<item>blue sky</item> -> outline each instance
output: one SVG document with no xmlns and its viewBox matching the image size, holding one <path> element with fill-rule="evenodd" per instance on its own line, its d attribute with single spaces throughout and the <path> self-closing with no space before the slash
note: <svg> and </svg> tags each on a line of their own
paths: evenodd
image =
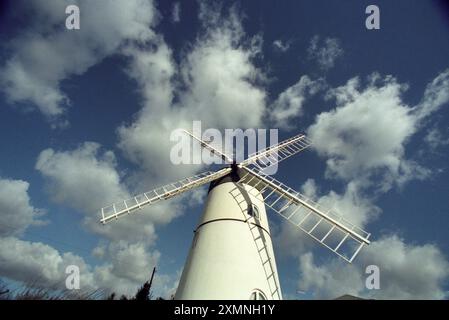
<svg viewBox="0 0 449 320">
<path fill-rule="evenodd" d="M 149 275 L 154 264 L 158 267 L 156 293 L 167 296 L 175 289 L 201 209 L 204 189 L 146 210 L 142 215 L 130 216 L 105 227 L 98 225 L 98 209 L 111 203 L 206 169 L 192 166 L 174 166 L 169 162 L 170 131 L 191 125 L 193 120 L 201 120 L 204 128 L 277 128 L 281 140 L 303 131 L 314 141 L 314 147 L 282 163 L 276 178 L 348 217 L 372 233 L 373 244 L 364 250 L 353 265 L 345 264 L 270 213 L 271 227 L 284 298 L 331 298 L 346 293 L 378 298 L 424 298 L 439 299 L 447 297 L 449 271 L 448 202 L 449 94 L 449 11 L 443 1 L 281 1 L 214 2 L 138 1 L 5 1 L 0 7 L 0 120 L 1 130 L 0 185 L 0 277 L 17 281 L 37 281 L 46 286 L 64 283 L 66 264 L 79 264 L 82 270 L 81 285 L 131 294 Z M 81 30 L 65 30 L 65 6 L 74 3 L 80 6 Z M 381 290 L 365 289 L 366 265 L 377 264 L 381 272 Z M 380 30 L 365 29 L 365 7 L 375 3 L 380 9 Z"/>
</svg>

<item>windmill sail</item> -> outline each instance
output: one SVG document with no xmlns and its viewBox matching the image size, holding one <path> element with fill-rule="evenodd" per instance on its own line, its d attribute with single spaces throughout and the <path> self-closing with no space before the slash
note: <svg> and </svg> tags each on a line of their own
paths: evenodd
<svg viewBox="0 0 449 320">
<path fill-rule="evenodd" d="M 231 168 L 224 168 L 215 172 L 208 171 L 191 177 L 183 179 L 177 182 L 169 184 L 136 196 L 130 199 L 119 202 L 103 208 L 101 210 L 102 217 L 101 222 L 104 224 L 123 215 L 128 214 L 145 206 L 153 204 L 162 200 L 166 200 L 184 192 L 208 183 L 226 175 L 231 172 Z"/>
<path fill-rule="evenodd" d="M 101 209 L 102 217 L 101 222 L 105 223 L 122 215 L 130 213 L 147 205 L 153 204 L 161 200 L 168 199 L 186 191 L 218 179 L 236 170 L 244 172 L 240 182 L 256 187 L 250 191 L 257 197 L 260 193 L 264 197 L 265 204 L 321 244 L 348 262 L 352 262 L 362 248 L 370 243 L 368 239 L 370 234 L 345 219 L 331 210 L 325 208 L 266 174 L 266 169 L 298 153 L 311 145 L 311 141 L 304 135 L 300 134 L 257 152 L 251 155 L 241 163 L 237 164 L 223 152 L 217 148 L 184 130 L 190 137 L 199 142 L 201 146 L 231 165 L 215 172 L 207 172 L 161 187 Z"/>
<path fill-rule="evenodd" d="M 364 245 L 371 243 L 368 239 L 370 234 L 330 210 L 328 210 L 270 176 L 261 174 L 261 172 L 254 168 L 243 167 L 244 172 L 240 182 L 253 186 L 250 192 L 255 196 L 261 194 L 264 198 L 265 204 L 276 212 L 320 243 L 348 262 L 352 262 Z"/>
<path fill-rule="evenodd" d="M 283 141 L 278 144 L 269 147 L 250 155 L 246 160 L 241 163 L 242 166 L 254 167 L 260 170 L 270 167 L 296 154 L 305 149 L 311 145 L 311 141 L 303 134 L 300 134 Z"/>
<path fill-rule="evenodd" d="M 183 131 L 195 140 L 200 143 L 201 146 L 210 151 L 211 151 L 211 153 L 218 156 L 226 163 L 233 163 L 233 159 L 228 156 L 223 152 L 220 150 L 219 150 L 210 144 L 202 140 L 194 135 L 188 131 L 187 130 L 183 130 Z"/>
</svg>

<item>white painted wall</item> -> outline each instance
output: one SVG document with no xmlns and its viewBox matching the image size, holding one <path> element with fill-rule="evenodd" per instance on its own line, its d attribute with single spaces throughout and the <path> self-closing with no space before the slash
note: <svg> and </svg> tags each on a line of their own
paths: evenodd
<svg viewBox="0 0 449 320">
<path fill-rule="evenodd" d="M 251 202 L 257 206 L 260 216 L 259 221 L 243 212 L 238 203 L 240 202 L 243 209 L 247 209 L 247 203 L 235 183 L 228 182 L 217 185 L 210 192 L 191 247 L 180 281 L 176 294 L 174 299 L 238 299 L 245 300 L 249 299 L 252 291 L 256 289 L 261 290 L 268 299 L 282 299 L 281 293 L 267 217 L 262 197 L 256 198 L 248 192 Z M 248 222 L 259 224 L 262 228 L 250 225 L 254 228 L 251 232 Z M 264 266 L 261 260 L 266 261 L 269 255 L 271 262 L 266 262 Z M 267 279 L 267 275 L 271 274 L 273 269 L 274 275 Z M 245 185 L 245 189 L 249 190 L 253 187 Z M 216 219 L 230 219 L 216 221 Z M 270 294 L 277 288 L 277 292 Z M 259 255 L 258 249 L 262 249 Z"/>
</svg>

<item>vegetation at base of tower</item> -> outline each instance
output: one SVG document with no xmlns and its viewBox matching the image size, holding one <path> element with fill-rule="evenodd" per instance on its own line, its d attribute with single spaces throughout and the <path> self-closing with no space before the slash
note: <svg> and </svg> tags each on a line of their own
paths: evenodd
<svg viewBox="0 0 449 320">
<path fill-rule="evenodd" d="M 41 287 L 32 282 L 22 284 L 17 287 L 11 285 L 7 285 L 4 281 L 0 280 L 0 300 L 99 300 L 104 299 L 105 293 L 101 290 L 84 291 L 82 290 L 71 290 L 65 289 L 63 290 L 50 287 Z"/>
</svg>

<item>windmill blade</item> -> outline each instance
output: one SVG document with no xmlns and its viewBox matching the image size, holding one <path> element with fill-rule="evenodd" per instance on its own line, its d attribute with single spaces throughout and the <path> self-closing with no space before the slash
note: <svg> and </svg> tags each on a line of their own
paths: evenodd
<svg viewBox="0 0 449 320">
<path fill-rule="evenodd" d="M 209 150 L 213 154 L 218 156 L 226 163 L 233 163 L 233 159 L 228 156 L 223 152 L 214 147 L 208 143 L 207 143 L 194 135 L 188 131 L 184 129 L 182 130 L 194 139 L 194 140 L 198 141 L 201 145 L 203 147 Z"/>
<path fill-rule="evenodd" d="M 231 172 L 231 168 L 224 168 L 215 172 L 210 171 L 199 174 L 189 178 L 186 178 L 177 182 L 169 184 L 133 197 L 133 198 L 116 203 L 101 209 L 102 216 L 101 223 L 105 224 L 111 220 L 116 219 L 123 215 L 133 212 L 145 206 L 153 204 L 162 200 L 166 200 L 184 192 L 200 186 L 226 175 Z"/>
<path fill-rule="evenodd" d="M 252 154 L 244 161 L 239 166 L 249 166 L 258 169 L 264 169 L 272 166 L 296 154 L 305 149 L 311 145 L 311 141 L 303 134 L 299 134 L 290 138 L 279 143 Z"/>
<path fill-rule="evenodd" d="M 369 238 L 370 234 L 346 220 L 338 214 L 326 209 L 270 176 L 263 175 L 256 169 L 251 169 L 243 166 L 244 173 L 241 178 L 240 182 L 253 186 L 250 191 L 256 197 L 262 195 L 264 199 L 265 204 L 293 224 L 323 245 L 345 260 L 351 263 L 365 244 L 370 244 Z"/>
</svg>

